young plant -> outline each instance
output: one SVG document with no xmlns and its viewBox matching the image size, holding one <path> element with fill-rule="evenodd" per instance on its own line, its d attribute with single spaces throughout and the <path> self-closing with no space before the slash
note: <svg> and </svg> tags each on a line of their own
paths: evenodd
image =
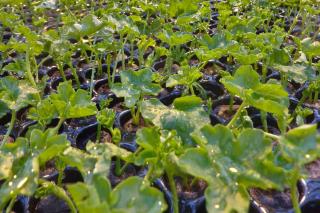
<svg viewBox="0 0 320 213">
<path fill-rule="evenodd" d="M 56 135 L 55 129 L 49 129 L 44 132 L 36 129 L 31 132 L 30 138 L 18 138 L 14 144 L 6 144 L 1 147 L 0 158 L 2 162 L 6 162 L 5 164 L 1 163 L 1 172 L 0 179 L 5 182 L 0 186 L 0 194 L 2 198 L 0 202 L 0 208 L 4 209 L 9 202 L 6 212 L 10 212 L 13 205 L 18 195 L 32 196 L 38 189 L 46 186 L 47 182 L 39 178 L 39 171 L 42 166 L 45 166 L 45 163 L 54 158 L 59 156 L 70 144 L 67 140 L 65 135 Z M 70 208 L 75 213 L 75 209 L 69 198 L 65 193 L 62 193 L 63 189 L 54 184 L 50 183 L 51 188 L 50 192 L 62 199 L 66 201 Z"/>
<path fill-rule="evenodd" d="M 137 71 L 127 70 L 129 71 L 123 71 L 120 73 L 121 77 L 121 83 L 114 83 L 111 89 L 118 97 L 124 97 L 126 106 L 131 110 L 134 125 L 138 125 L 140 121 L 141 105 L 145 95 L 151 95 L 155 96 L 159 93 L 161 89 L 160 85 L 152 82 L 152 77 L 153 73 L 150 69 L 146 68 L 145 69 L 141 69 Z"/>
<path fill-rule="evenodd" d="M 116 115 L 116 113 L 111 109 L 106 108 L 102 110 L 97 114 L 97 116 L 98 126 L 96 143 L 98 143 L 100 139 L 101 135 L 101 127 L 103 127 L 107 128 L 110 132 L 112 137 L 112 140 L 118 147 L 121 140 L 121 134 L 120 129 L 116 128 L 114 128 L 114 123 Z M 121 175 L 121 162 L 119 157 L 117 157 L 116 161 L 116 165 L 115 174 L 117 175 Z"/>
<path fill-rule="evenodd" d="M 288 93 L 283 89 L 282 85 L 273 83 L 266 83 L 264 84 L 260 83 L 259 77 L 258 73 L 255 72 L 251 66 L 242 66 L 236 70 L 234 76 L 225 76 L 220 80 L 230 93 L 234 95 L 238 95 L 243 100 L 237 112 L 227 126 L 232 127 L 239 117 L 242 110 L 247 106 L 253 106 L 262 111 L 271 113 L 277 116 L 279 127 L 282 132 L 285 132 L 286 128 L 286 119 L 288 115 L 288 110 L 289 102 Z"/>
<path fill-rule="evenodd" d="M 190 133 L 201 128 L 203 125 L 211 123 L 209 117 L 207 113 L 202 106 L 202 102 L 201 98 L 194 96 L 184 96 L 186 97 L 176 98 L 174 101 L 172 107 L 168 107 L 163 104 L 157 99 L 153 99 L 147 100 L 142 103 L 142 116 L 146 119 L 150 121 L 155 125 L 165 130 L 175 130 L 183 142 L 183 146 L 189 146 L 195 143 L 190 136 Z"/>
<path fill-rule="evenodd" d="M 177 213 L 179 212 L 178 198 L 174 177 L 175 172 L 176 168 L 173 162 L 172 158 L 177 154 L 181 153 L 183 149 L 181 140 L 179 140 L 175 131 L 160 130 L 156 127 L 149 128 L 145 128 L 141 129 L 137 132 L 137 143 L 139 146 L 139 150 L 136 154 L 135 160 L 135 164 L 139 166 L 148 165 L 148 171 L 143 181 L 152 183 L 154 179 L 160 177 L 165 173 L 168 178 L 170 187 L 173 197 L 174 212 Z"/>
<path fill-rule="evenodd" d="M 192 93 L 190 94 L 194 96 L 196 95 L 194 89 L 194 87 L 199 89 L 201 86 L 197 81 L 202 77 L 202 73 L 200 71 L 198 67 L 182 66 L 184 67 L 181 67 L 177 74 L 170 75 L 166 83 L 166 87 L 173 87 L 177 85 L 182 85 L 186 87 L 186 93 Z"/>
<path fill-rule="evenodd" d="M 54 93 L 49 96 L 49 99 L 54 106 L 56 111 L 58 112 L 59 122 L 56 128 L 57 132 L 61 126 L 66 119 L 73 118 L 77 118 L 84 117 L 96 114 L 97 110 L 96 106 L 91 100 L 91 98 L 87 91 L 80 89 L 76 91 L 72 88 L 71 81 L 65 81 L 67 82 L 60 83 L 57 89 L 57 93 Z"/>
<path fill-rule="evenodd" d="M 208 185 L 207 189 L 205 190 L 206 206 L 208 212 L 247 212 L 249 205 L 249 195 L 247 190 L 252 187 L 267 189 L 273 188 L 283 190 L 283 184 L 286 179 L 286 173 L 281 168 L 274 165 L 272 160 L 266 157 L 272 152 L 271 145 L 271 140 L 265 138 L 263 131 L 255 129 L 244 129 L 236 138 L 228 127 L 220 125 L 213 126 L 207 125 L 192 134 L 199 148 L 188 148 L 179 158 L 177 162 L 178 166 L 185 172 L 206 181 Z M 237 202 L 237 206 L 232 204 Z"/>
<path fill-rule="evenodd" d="M 29 105 L 34 104 L 34 100 L 37 100 L 38 91 L 27 82 L 21 80 L 19 81 L 13 77 L 9 76 L 0 79 L 0 117 L 4 116 L 7 112 L 11 111 L 11 118 L 9 126 L 5 135 L 2 140 L 1 145 L 2 146 L 6 143 L 10 134 L 13 129 L 16 119 L 16 115 L 19 110 Z"/>
<path fill-rule="evenodd" d="M 67 187 L 79 212 L 80 213 L 85 213 L 89 211 L 100 212 L 146 212 L 157 213 L 164 212 L 167 207 L 162 193 L 157 189 L 143 184 L 143 179 L 136 177 L 130 177 L 119 184 L 112 190 L 109 182 L 107 178 L 101 175 L 95 175 L 91 183 L 79 183 L 68 185 Z"/>
</svg>

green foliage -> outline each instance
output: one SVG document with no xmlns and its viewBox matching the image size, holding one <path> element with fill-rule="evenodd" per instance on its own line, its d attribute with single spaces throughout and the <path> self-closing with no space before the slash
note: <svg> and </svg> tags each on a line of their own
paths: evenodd
<svg viewBox="0 0 320 213">
<path fill-rule="evenodd" d="M 286 115 L 288 112 L 289 100 L 287 92 L 283 88 L 281 84 L 268 83 L 262 84 L 260 82 L 258 73 L 255 72 L 251 66 L 242 66 L 235 72 L 234 76 L 227 76 L 222 78 L 221 81 L 230 93 L 240 96 L 247 104 L 267 112 L 273 113 L 280 116 Z"/>
<path fill-rule="evenodd" d="M 0 102 L 1 108 L 0 115 L 2 115 L 3 116 L 8 109 L 15 111 L 17 111 L 29 105 L 29 104 L 32 105 L 35 98 L 35 95 L 38 91 L 31 86 L 28 82 L 23 81 L 19 81 L 13 77 L 9 76 L 0 79 Z"/>
<path fill-rule="evenodd" d="M 201 105 L 202 101 L 199 97 L 193 96 L 188 96 L 175 99 L 173 103 L 173 108 L 169 108 L 162 104 L 158 99 L 152 99 L 142 102 L 142 116 L 146 119 L 151 121 L 155 125 L 167 130 L 175 130 L 185 145 L 189 145 L 193 144 L 193 140 L 190 136 L 190 133 L 197 129 L 199 129 L 204 125 L 209 123 L 209 119 L 208 115 L 205 111 Z"/>
<path fill-rule="evenodd" d="M 95 104 L 91 100 L 89 93 L 85 90 L 79 89 L 76 91 L 72 88 L 71 81 L 60 83 L 57 89 L 57 93 L 51 94 L 49 98 L 58 113 L 59 117 L 63 119 L 84 117 L 87 116 L 94 115 L 97 111 Z"/>
</svg>

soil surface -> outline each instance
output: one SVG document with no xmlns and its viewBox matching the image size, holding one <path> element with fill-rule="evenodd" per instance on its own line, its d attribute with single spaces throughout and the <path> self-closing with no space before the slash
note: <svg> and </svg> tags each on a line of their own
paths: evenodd
<svg viewBox="0 0 320 213">
<path fill-rule="evenodd" d="M 262 207 L 267 210 L 267 212 L 271 213 L 275 213 L 280 211 L 281 210 L 288 210 L 292 208 L 292 204 L 291 200 L 290 191 L 289 189 L 286 189 L 282 192 L 281 192 L 274 190 L 249 189 L 250 193 L 250 194 L 255 201 Z"/>
<path fill-rule="evenodd" d="M 220 105 L 216 107 L 213 111 L 217 113 L 216 114 L 220 117 L 221 117 L 226 120 L 230 120 L 232 117 L 237 111 L 239 107 L 239 105 L 233 105 L 232 110 L 231 112 L 230 109 L 229 105 Z"/>
<path fill-rule="evenodd" d="M 146 125 L 144 120 L 141 115 L 139 118 L 139 124 L 137 125 L 133 123 L 133 119 L 128 120 L 130 121 L 125 122 L 124 126 L 123 127 L 125 131 L 130 133 L 135 132 L 139 129 L 145 127 L 145 126 Z"/>
<path fill-rule="evenodd" d="M 310 163 L 305 166 L 307 170 L 309 178 L 311 178 L 315 179 L 320 178 L 320 159 L 318 159 Z"/>
</svg>

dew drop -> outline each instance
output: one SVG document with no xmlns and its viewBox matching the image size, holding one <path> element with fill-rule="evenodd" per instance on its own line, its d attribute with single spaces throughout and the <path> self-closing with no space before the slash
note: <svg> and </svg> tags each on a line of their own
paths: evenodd
<svg viewBox="0 0 320 213">
<path fill-rule="evenodd" d="M 309 156 L 311 155 L 307 154 L 306 153 L 305 158 L 309 159 L 311 157 Z"/>
<path fill-rule="evenodd" d="M 162 204 L 161 200 L 160 202 L 159 200 L 158 205 L 161 206 Z"/>
<path fill-rule="evenodd" d="M 13 182 L 11 180 L 8 185 L 11 187 L 13 184 Z"/>
<path fill-rule="evenodd" d="M 17 177 L 17 175 L 14 175 L 13 178 L 16 179 Z"/>
<path fill-rule="evenodd" d="M 221 174 L 219 173 L 217 173 L 216 177 L 220 177 Z"/>
<path fill-rule="evenodd" d="M 12 189 L 10 192 L 11 195 L 14 193 Z"/>
<path fill-rule="evenodd" d="M 22 181 L 21 180 L 17 186 L 17 188 L 21 188 L 28 180 L 28 177 L 25 177 Z"/>
<path fill-rule="evenodd" d="M 217 204 L 213 206 L 217 209 L 221 208 L 220 207 L 220 206 L 221 205 Z"/>
<path fill-rule="evenodd" d="M 230 166 L 229 171 L 233 173 L 237 173 L 238 171 L 236 168 L 232 167 L 231 168 Z"/>
</svg>

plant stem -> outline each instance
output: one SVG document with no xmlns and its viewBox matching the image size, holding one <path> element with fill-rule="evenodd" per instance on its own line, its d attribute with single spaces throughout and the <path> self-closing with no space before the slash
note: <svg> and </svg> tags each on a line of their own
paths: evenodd
<svg viewBox="0 0 320 213">
<path fill-rule="evenodd" d="M 120 176 L 121 174 L 121 164 L 120 157 L 116 157 L 116 165 L 115 172 L 116 176 Z"/>
<path fill-rule="evenodd" d="M 167 170 L 168 171 L 166 171 L 169 183 L 170 189 L 172 193 L 173 199 L 173 205 L 174 213 L 179 213 L 179 203 L 176 187 L 174 179 L 172 172 Z"/>
<path fill-rule="evenodd" d="M 195 96 L 195 92 L 192 84 L 188 87 L 190 88 L 191 95 Z"/>
<path fill-rule="evenodd" d="M 93 67 L 90 79 L 90 91 L 89 89 L 90 93 L 90 96 L 92 96 L 93 90 L 94 79 L 94 75 L 96 71 L 95 67 L 94 69 Z"/>
<path fill-rule="evenodd" d="M 56 127 L 55 128 L 56 133 L 58 133 L 58 132 L 62 125 L 65 120 L 64 118 L 60 118 L 58 123 Z"/>
<path fill-rule="evenodd" d="M 59 198 L 65 201 L 70 209 L 71 213 L 77 213 L 77 210 L 72 201 L 68 196 L 64 190 L 65 189 L 63 189 L 55 184 L 54 183 L 41 180 L 39 180 L 39 184 L 41 184 L 43 188 L 47 189 L 53 194 Z"/>
<path fill-rule="evenodd" d="M 313 103 L 317 103 L 317 102 L 319 98 L 319 91 L 315 91 L 313 102 Z"/>
<path fill-rule="evenodd" d="M 78 76 L 77 73 L 76 69 L 74 68 L 70 60 L 69 65 L 69 66 L 75 79 L 77 86 L 78 89 L 80 89 L 80 81 Z"/>
<path fill-rule="evenodd" d="M 109 54 L 107 54 L 106 63 L 107 63 L 107 67 L 108 83 L 108 87 L 111 88 L 113 83 L 113 75 L 111 80 L 111 55 Z M 113 73 L 115 73 L 114 71 Z"/>
<path fill-rule="evenodd" d="M 98 123 L 97 132 L 96 143 L 99 143 L 100 142 L 101 132 L 101 126 L 102 128 L 101 123 Z"/>
<path fill-rule="evenodd" d="M 228 108 L 230 115 L 233 111 L 234 99 L 234 95 L 230 94 L 229 108 L 229 110 Z"/>
<path fill-rule="evenodd" d="M 301 210 L 299 204 L 298 190 L 297 189 L 296 181 L 293 181 L 290 187 L 291 198 L 294 210 L 295 213 L 301 213 Z"/>
<path fill-rule="evenodd" d="M 227 124 L 228 129 L 229 128 L 233 125 L 234 125 L 234 124 L 240 115 L 242 110 L 243 110 L 246 105 L 247 105 L 245 101 L 243 101 L 236 113 L 233 117 L 231 121 Z"/>
<path fill-rule="evenodd" d="M 11 132 L 14 126 L 14 125 L 16 118 L 16 111 L 14 110 L 12 110 L 12 113 L 10 122 L 9 127 L 2 141 L 1 146 L 2 146 L 6 143 Z"/>
<path fill-rule="evenodd" d="M 264 134 L 265 136 L 278 141 L 280 140 L 280 136 L 276 135 L 266 132 L 264 132 Z"/>
<path fill-rule="evenodd" d="M 145 181 L 147 181 L 151 182 L 150 178 L 154 170 L 154 166 L 152 164 L 149 168 L 148 172 L 147 173 L 144 178 Z"/>
<path fill-rule="evenodd" d="M 131 110 L 132 117 L 132 121 L 134 125 L 139 125 L 139 111 L 138 109 L 136 113 L 135 110 L 136 112 L 135 107 L 132 107 Z"/>
<path fill-rule="evenodd" d="M 263 111 L 262 110 L 260 114 L 261 116 L 261 120 L 264 131 L 266 131 L 267 133 L 268 129 L 267 118 L 267 113 Z"/>
<path fill-rule="evenodd" d="M 30 60 L 29 47 L 27 47 L 26 56 L 26 69 L 28 78 L 33 87 L 37 88 L 37 86 L 33 77 L 33 74 L 32 73 Z"/>
<path fill-rule="evenodd" d="M 16 197 L 18 196 L 14 195 L 10 201 L 9 205 L 7 206 L 9 207 L 7 207 L 5 212 L 8 213 L 10 213 L 13 207 L 16 200 Z"/>
<path fill-rule="evenodd" d="M 63 81 L 67 81 L 63 68 L 63 66 L 61 62 L 59 62 L 58 65 L 58 69 L 60 74 L 63 79 Z"/>
</svg>

